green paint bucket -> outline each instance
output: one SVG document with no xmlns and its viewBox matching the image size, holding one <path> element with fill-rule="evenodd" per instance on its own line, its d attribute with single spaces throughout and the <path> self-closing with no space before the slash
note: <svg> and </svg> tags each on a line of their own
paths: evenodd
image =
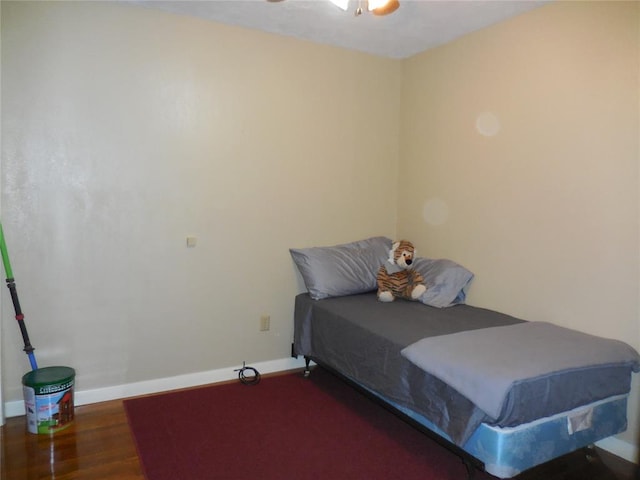
<svg viewBox="0 0 640 480">
<path fill-rule="evenodd" d="M 24 375 L 22 380 L 28 431 L 35 434 L 52 434 L 67 427 L 72 423 L 74 416 L 74 388 L 75 370 L 69 367 L 56 366 L 36 369 Z"/>
</svg>

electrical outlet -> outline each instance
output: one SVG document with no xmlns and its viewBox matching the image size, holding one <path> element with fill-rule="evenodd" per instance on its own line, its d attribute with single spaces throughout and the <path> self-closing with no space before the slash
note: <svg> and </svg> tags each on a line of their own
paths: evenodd
<svg viewBox="0 0 640 480">
<path fill-rule="evenodd" d="M 262 314 L 260 318 L 260 331 L 269 331 L 270 329 L 270 316 L 266 314 Z"/>
</svg>

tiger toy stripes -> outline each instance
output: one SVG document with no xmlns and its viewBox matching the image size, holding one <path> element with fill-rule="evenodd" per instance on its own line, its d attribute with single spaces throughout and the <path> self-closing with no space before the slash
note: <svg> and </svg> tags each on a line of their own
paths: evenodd
<svg viewBox="0 0 640 480">
<path fill-rule="evenodd" d="M 394 301 L 396 297 L 411 300 L 418 300 L 427 288 L 424 283 L 424 279 L 420 273 L 410 267 L 416 254 L 415 249 L 412 243 L 404 240 L 394 242 L 389 254 L 389 258 L 379 269 L 377 275 L 377 282 L 378 286 L 377 299 L 383 302 L 390 302 Z"/>
</svg>

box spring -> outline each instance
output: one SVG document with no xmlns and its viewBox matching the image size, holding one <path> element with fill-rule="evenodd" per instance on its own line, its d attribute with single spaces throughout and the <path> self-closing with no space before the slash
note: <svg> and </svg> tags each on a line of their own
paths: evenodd
<svg viewBox="0 0 640 480">
<path fill-rule="evenodd" d="M 627 426 L 627 403 L 628 395 L 618 395 L 575 409 L 514 427 L 502 428 L 482 423 L 462 447 L 463 450 L 483 463 L 485 471 L 499 478 L 510 478 L 526 470 L 626 430 Z M 409 409 L 389 401 L 370 391 L 397 410 L 445 439 L 450 440 L 448 436 L 423 416 Z M 583 419 L 583 424 L 578 426 L 570 434 L 569 422 L 579 423 Z"/>
</svg>

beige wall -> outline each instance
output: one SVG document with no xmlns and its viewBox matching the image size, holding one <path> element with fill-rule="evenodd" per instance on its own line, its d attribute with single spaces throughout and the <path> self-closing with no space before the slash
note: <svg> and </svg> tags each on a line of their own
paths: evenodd
<svg viewBox="0 0 640 480">
<path fill-rule="evenodd" d="M 400 62 L 110 2 L 2 2 L 2 172 L 2 219 L 28 327 L 40 366 L 67 365 L 77 368 L 76 388 L 85 390 L 288 357 L 292 338 L 293 296 L 301 287 L 287 248 L 338 243 L 375 235 L 395 234 L 395 172 L 397 164 L 401 69 Z M 21 375 L 30 369 L 8 301 L 3 303 L 3 381 L 5 401 L 22 400 Z M 262 313 L 271 315 L 271 331 L 259 332 L 259 320 Z M 187 235 L 197 236 L 196 248 L 185 248 Z"/>
<path fill-rule="evenodd" d="M 2 217 L 30 333 L 41 365 L 65 364 L 77 368 L 79 389 L 90 389 L 286 357 L 292 334 L 292 296 L 302 288 L 287 251 L 288 247 L 337 243 L 379 234 L 412 238 L 424 255 L 457 259 L 476 273 L 468 302 L 532 319 L 546 320 L 640 345 L 639 63 L 637 3 L 568 2 L 550 5 L 401 62 L 112 3 L 2 2 Z M 6 400 L 21 400 L 20 377 L 29 367 L 8 302 L 3 302 L 2 381 Z M 271 314 L 272 331 L 258 332 L 260 314 Z M 185 248 L 186 235 L 198 236 L 197 248 Z M 630 423 L 638 425 L 638 407 L 631 408 Z M 633 443 L 633 430 L 620 438 Z"/>
<path fill-rule="evenodd" d="M 456 259 L 476 273 L 468 301 L 473 304 L 496 309 L 528 319 L 542 320 L 625 341 L 640 349 L 639 274 L 640 270 L 639 201 L 639 33 L 637 2 L 560 2 L 539 9 L 422 54 L 405 61 L 399 179 L 398 235 L 413 239 L 423 255 Z M 624 438 L 631 440 L 637 433 L 639 397 L 636 377 L 630 432 Z"/>
</svg>

